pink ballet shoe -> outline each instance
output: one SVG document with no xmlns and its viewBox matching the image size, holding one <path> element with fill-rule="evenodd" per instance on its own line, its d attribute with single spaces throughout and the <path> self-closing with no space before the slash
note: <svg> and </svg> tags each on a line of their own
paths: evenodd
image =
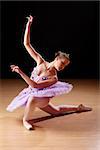
<svg viewBox="0 0 100 150">
<path fill-rule="evenodd" d="M 27 121 L 23 120 L 23 126 L 28 130 L 35 130 L 33 125 L 32 125 Z"/>
<path fill-rule="evenodd" d="M 92 111 L 92 108 L 84 106 L 83 104 L 80 104 L 78 107 L 76 112 L 79 113 L 88 111 Z"/>
</svg>

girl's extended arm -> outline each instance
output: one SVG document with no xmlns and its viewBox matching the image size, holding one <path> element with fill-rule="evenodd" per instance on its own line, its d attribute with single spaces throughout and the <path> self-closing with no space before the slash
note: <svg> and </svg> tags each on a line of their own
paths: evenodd
<svg viewBox="0 0 100 150">
<path fill-rule="evenodd" d="M 47 80 L 41 81 L 37 83 L 30 79 L 24 72 L 20 70 L 18 66 L 12 65 L 11 64 L 11 68 L 14 73 L 14 71 L 17 72 L 19 75 L 20 73 L 20 76 L 24 79 L 27 84 L 34 88 L 45 88 L 52 85 L 58 81 L 56 77 L 51 78 Z"/>
<path fill-rule="evenodd" d="M 57 81 L 56 77 L 52 78 L 47 80 L 41 81 L 37 83 L 30 79 L 25 73 L 21 71 L 19 74 L 20 74 L 22 78 L 26 81 L 27 84 L 34 88 L 45 88 L 52 85 L 57 82 Z"/>
<path fill-rule="evenodd" d="M 45 61 L 40 54 L 36 52 L 36 51 L 32 46 L 30 43 L 30 29 L 33 19 L 33 18 L 31 15 L 30 17 L 26 17 L 28 18 L 28 22 L 27 22 L 24 36 L 24 45 L 26 49 L 31 56 L 37 63 L 37 65 L 38 65 Z"/>
</svg>

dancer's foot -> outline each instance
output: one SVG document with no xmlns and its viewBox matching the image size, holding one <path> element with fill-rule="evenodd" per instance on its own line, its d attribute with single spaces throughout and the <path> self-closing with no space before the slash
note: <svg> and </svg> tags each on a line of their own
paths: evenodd
<svg viewBox="0 0 100 150">
<path fill-rule="evenodd" d="M 34 130 L 34 128 L 28 121 L 24 120 L 23 119 L 23 124 L 26 129 L 30 130 Z"/>
<path fill-rule="evenodd" d="M 92 108 L 84 106 L 83 104 L 80 104 L 78 107 L 76 112 L 79 113 L 88 111 L 92 111 Z"/>
</svg>

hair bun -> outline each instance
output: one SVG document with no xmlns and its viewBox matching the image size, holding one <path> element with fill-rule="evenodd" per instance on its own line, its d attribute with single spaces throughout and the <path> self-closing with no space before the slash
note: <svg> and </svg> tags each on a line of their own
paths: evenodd
<svg viewBox="0 0 100 150">
<path fill-rule="evenodd" d="M 59 51 L 55 53 L 55 57 L 61 56 L 62 58 L 62 56 L 70 60 L 70 59 L 69 55 L 71 54 L 67 54 L 63 52 Z"/>
<path fill-rule="evenodd" d="M 59 56 L 61 53 L 61 51 L 59 51 L 55 53 L 55 57 Z"/>
</svg>

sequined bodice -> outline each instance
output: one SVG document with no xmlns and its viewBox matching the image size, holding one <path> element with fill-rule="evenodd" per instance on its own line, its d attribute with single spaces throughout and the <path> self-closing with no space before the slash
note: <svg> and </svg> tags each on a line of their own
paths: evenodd
<svg viewBox="0 0 100 150">
<path fill-rule="evenodd" d="M 37 74 L 37 67 L 34 67 L 33 72 L 32 70 L 31 77 L 30 78 L 36 82 L 44 80 L 47 80 L 49 78 L 45 76 L 42 76 L 42 77 Z"/>
</svg>

